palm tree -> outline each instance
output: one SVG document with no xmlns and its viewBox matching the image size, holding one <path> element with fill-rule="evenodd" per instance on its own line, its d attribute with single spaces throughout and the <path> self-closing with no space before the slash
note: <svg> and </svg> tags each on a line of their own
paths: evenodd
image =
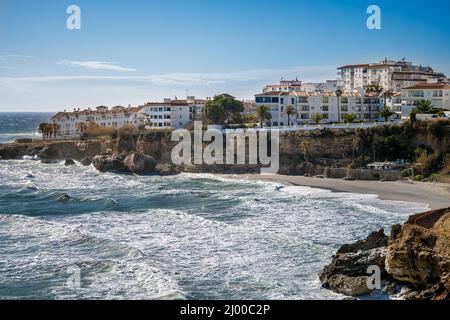
<svg viewBox="0 0 450 320">
<path fill-rule="evenodd" d="M 43 138 L 49 138 L 49 136 L 51 137 L 52 128 L 52 124 L 46 123 L 40 123 L 38 129 L 40 133 L 41 133 Z"/>
<path fill-rule="evenodd" d="M 304 154 L 304 159 L 305 161 L 309 161 L 310 152 L 311 146 L 311 141 L 309 140 L 305 140 L 300 143 L 300 146 Z"/>
<path fill-rule="evenodd" d="M 338 122 L 342 121 L 341 120 L 340 113 L 340 98 L 343 94 L 343 91 L 341 89 L 337 89 L 335 92 L 335 93 L 337 97 L 337 101 L 338 117 Z"/>
<path fill-rule="evenodd" d="M 292 115 L 297 114 L 297 113 L 295 109 L 292 105 L 288 105 L 290 106 L 287 106 L 285 111 L 288 117 L 288 126 L 292 125 L 291 124 L 290 119 Z"/>
<path fill-rule="evenodd" d="M 420 100 L 417 104 L 415 109 L 416 113 L 431 113 L 435 110 L 434 109 L 430 100 Z"/>
<path fill-rule="evenodd" d="M 256 110 L 257 118 L 258 118 L 260 122 L 260 126 L 262 129 L 264 121 L 268 121 L 272 119 L 272 116 L 270 112 L 268 107 L 264 105 L 259 105 Z"/>
<path fill-rule="evenodd" d="M 395 114 L 390 108 L 385 105 L 379 112 L 379 115 L 385 119 L 385 122 L 388 122 L 389 118 L 390 117 Z"/>
<path fill-rule="evenodd" d="M 51 126 L 51 127 L 53 134 L 53 135 L 55 139 L 61 127 L 59 124 L 53 123 Z"/>
<path fill-rule="evenodd" d="M 342 116 L 344 120 L 345 123 L 351 123 L 355 121 L 357 117 L 357 115 L 353 113 L 349 113 L 351 114 L 345 114 Z"/>
<path fill-rule="evenodd" d="M 323 119 L 323 115 L 320 113 L 314 113 L 311 116 L 311 118 L 315 123 L 317 126 L 322 119 Z"/>
</svg>

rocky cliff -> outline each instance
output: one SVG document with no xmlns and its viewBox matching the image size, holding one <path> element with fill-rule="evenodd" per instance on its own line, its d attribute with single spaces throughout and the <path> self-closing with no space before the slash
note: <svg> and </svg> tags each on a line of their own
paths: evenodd
<svg viewBox="0 0 450 320">
<path fill-rule="evenodd" d="M 367 284 L 368 275 L 367 268 L 374 265 L 379 267 L 384 281 L 384 291 L 400 298 L 409 299 L 419 299 L 450 300 L 450 206 L 449 208 L 431 211 L 411 216 L 403 226 L 399 225 L 393 226 L 389 240 L 382 230 L 373 233 L 366 239 L 350 245 L 343 245 L 333 258 L 331 263 L 320 273 L 319 277 L 325 287 L 340 293 L 351 296 L 359 296 L 372 293 Z"/>
</svg>

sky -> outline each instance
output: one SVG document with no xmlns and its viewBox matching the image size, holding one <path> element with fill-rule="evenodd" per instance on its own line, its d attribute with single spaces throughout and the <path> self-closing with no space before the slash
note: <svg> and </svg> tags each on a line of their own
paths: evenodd
<svg viewBox="0 0 450 320">
<path fill-rule="evenodd" d="M 201 98 L 213 96 L 220 92 L 227 92 L 241 99 L 253 99 L 265 84 L 296 77 L 305 82 L 323 81 L 337 78 L 337 67 L 345 64 L 374 62 L 385 58 L 399 59 L 404 58 L 418 64 L 429 65 L 450 76 L 450 0 L 415 1 L 385 0 L 192 0 L 0 0 L 0 112 L 21 111 L 59 111 L 64 109 L 85 108 L 100 105 L 138 105 L 146 102 L 191 95 Z M 381 10 L 381 30 L 371 30 L 366 27 L 368 5 L 377 4 Z M 81 10 L 81 30 L 70 30 L 65 23 L 70 16 L 66 9 L 71 5 L 77 5 Z"/>
</svg>

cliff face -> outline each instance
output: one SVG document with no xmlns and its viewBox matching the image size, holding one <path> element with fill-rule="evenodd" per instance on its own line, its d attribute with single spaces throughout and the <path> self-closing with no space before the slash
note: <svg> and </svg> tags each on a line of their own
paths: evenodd
<svg viewBox="0 0 450 320">
<path fill-rule="evenodd" d="M 372 265 L 378 266 L 382 273 L 382 279 L 387 281 L 383 290 L 390 294 L 393 294 L 405 299 L 419 299 L 450 300 L 450 206 L 449 208 L 431 211 L 414 215 L 402 226 L 398 225 L 393 226 L 389 240 L 381 230 L 373 233 L 366 239 L 349 245 L 343 245 L 333 258 L 331 263 L 323 269 L 319 277 L 324 286 L 334 291 L 348 295 L 359 296 L 373 292 L 366 284 L 367 276 L 367 268 Z M 402 291 L 397 290 L 398 285 L 403 287 Z"/>
<path fill-rule="evenodd" d="M 287 132 L 280 135 L 280 174 L 299 174 L 322 175 L 332 178 L 342 178 L 370 180 L 397 180 L 401 178 L 398 173 L 394 174 L 366 171 L 359 169 L 373 159 L 374 153 L 379 160 L 404 158 L 413 155 L 416 147 L 420 146 L 428 149 L 432 152 L 450 152 L 450 127 L 443 126 L 413 129 L 406 127 L 393 126 L 385 127 L 376 127 L 365 130 L 338 129 L 334 130 L 326 129 L 311 131 L 305 131 Z M 20 159 L 25 155 L 36 155 L 45 160 L 56 160 L 92 158 L 97 155 L 117 155 L 123 158 L 134 153 L 151 156 L 158 163 L 171 163 L 171 150 L 177 143 L 171 141 L 171 133 L 167 131 L 149 131 L 136 133 L 105 139 L 82 141 L 61 141 L 0 145 L 0 158 L 5 159 Z M 198 165 L 178 167 L 180 171 L 199 172 L 246 172 L 251 173 L 257 171 L 258 166 L 250 165 Z"/>
<path fill-rule="evenodd" d="M 400 229 L 394 230 L 389 240 L 386 258 L 386 269 L 395 279 L 410 284 L 413 288 L 422 289 L 428 289 L 434 298 L 439 298 L 450 299 L 450 208 L 423 213 L 412 216 Z"/>
</svg>

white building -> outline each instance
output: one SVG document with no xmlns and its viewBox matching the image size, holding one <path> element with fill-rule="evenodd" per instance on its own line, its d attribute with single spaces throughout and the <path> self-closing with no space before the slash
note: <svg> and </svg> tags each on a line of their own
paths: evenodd
<svg viewBox="0 0 450 320">
<path fill-rule="evenodd" d="M 51 117 L 50 122 L 60 126 L 59 135 L 62 136 L 77 136 L 81 134 L 84 127 L 90 123 L 94 123 L 101 127 L 111 127 L 120 128 L 126 126 L 132 126 L 136 128 L 144 125 L 144 118 L 143 114 L 140 114 L 141 108 L 139 107 L 130 107 L 126 108 L 121 106 L 117 106 L 110 109 L 105 106 L 100 106 L 94 109 L 89 108 L 85 110 L 76 109 L 72 112 L 60 112 Z"/>
<path fill-rule="evenodd" d="M 344 91 L 352 91 L 364 87 L 371 84 L 380 84 L 384 89 L 396 92 L 400 92 L 402 88 L 415 85 L 416 83 L 427 81 L 427 79 L 435 79 L 444 80 L 447 78 L 444 74 L 436 72 L 429 66 L 414 65 L 410 62 L 404 60 L 394 61 L 386 59 L 376 63 L 346 65 L 338 68 L 338 73 L 341 77 L 344 83 Z"/>
<path fill-rule="evenodd" d="M 373 121 L 379 119 L 379 109 L 382 104 L 380 97 L 366 97 L 356 92 L 344 93 L 341 97 L 337 97 L 335 92 L 308 92 L 302 91 L 298 92 L 294 91 L 288 92 L 283 92 L 274 91 L 270 92 L 265 92 L 255 95 L 255 101 L 257 106 L 264 105 L 268 107 L 272 117 L 271 121 L 266 124 L 270 126 L 284 126 L 288 125 L 288 116 L 285 109 L 289 106 L 294 106 L 295 114 L 290 117 L 291 125 L 298 125 L 311 122 L 312 113 L 321 113 L 323 118 L 323 122 L 335 122 L 342 121 L 343 114 L 356 114 L 357 118 L 366 121 Z M 339 112 L 338 109 L 338 98 L 339 100 Z"/>
<path fill-rule="evenodd" d="M 203 111 L 206 101 L 204 100 L 195 99 L 195 97 L 189 97 L 185 100 L 171 99 L 166 99 L 162 102 L 149 102 L 142 106 L 141 107 L 140 113 L 144 115 L 146 127 L 152 129 L 170 129 L 187 128 L 190 122 L 196 120 L 202 120 Z"/>
<path fill-rule="evenodd" d="M 272 84 L 266 85 L 263 89 L 263 93 L 276 91 L 277 92 L 285 92 L 298 91 L 302 91 L 302 82 L 297 79 L 293 80 L 284 80 L 282 79 L 279 84 Z"/>
<path fill-rule="evenodd" d="M 302 86 L 302 91 L 311 92 L 333 92 L 337 90 L 338 89 L 343 89 L 344 85 L 344 83 L 342 79 L 338 79 L 336 80 L 326 80 L 326 82 L 312 83 L 303 83 Z"/>
<path fill-rule="evenodd" d="M 411 111 L 417 104 L 421 100 L 429 100 L 434 108 L 437 108 L 446 110 L 450 110 L 450 85 L 448 84 L 439 82 L 435 80 L 428 80 L 427 82 L 419 83 L 413 86 L 402 89 L 402 106 L 403 116 L 409 115 Z"/>
</svg>

